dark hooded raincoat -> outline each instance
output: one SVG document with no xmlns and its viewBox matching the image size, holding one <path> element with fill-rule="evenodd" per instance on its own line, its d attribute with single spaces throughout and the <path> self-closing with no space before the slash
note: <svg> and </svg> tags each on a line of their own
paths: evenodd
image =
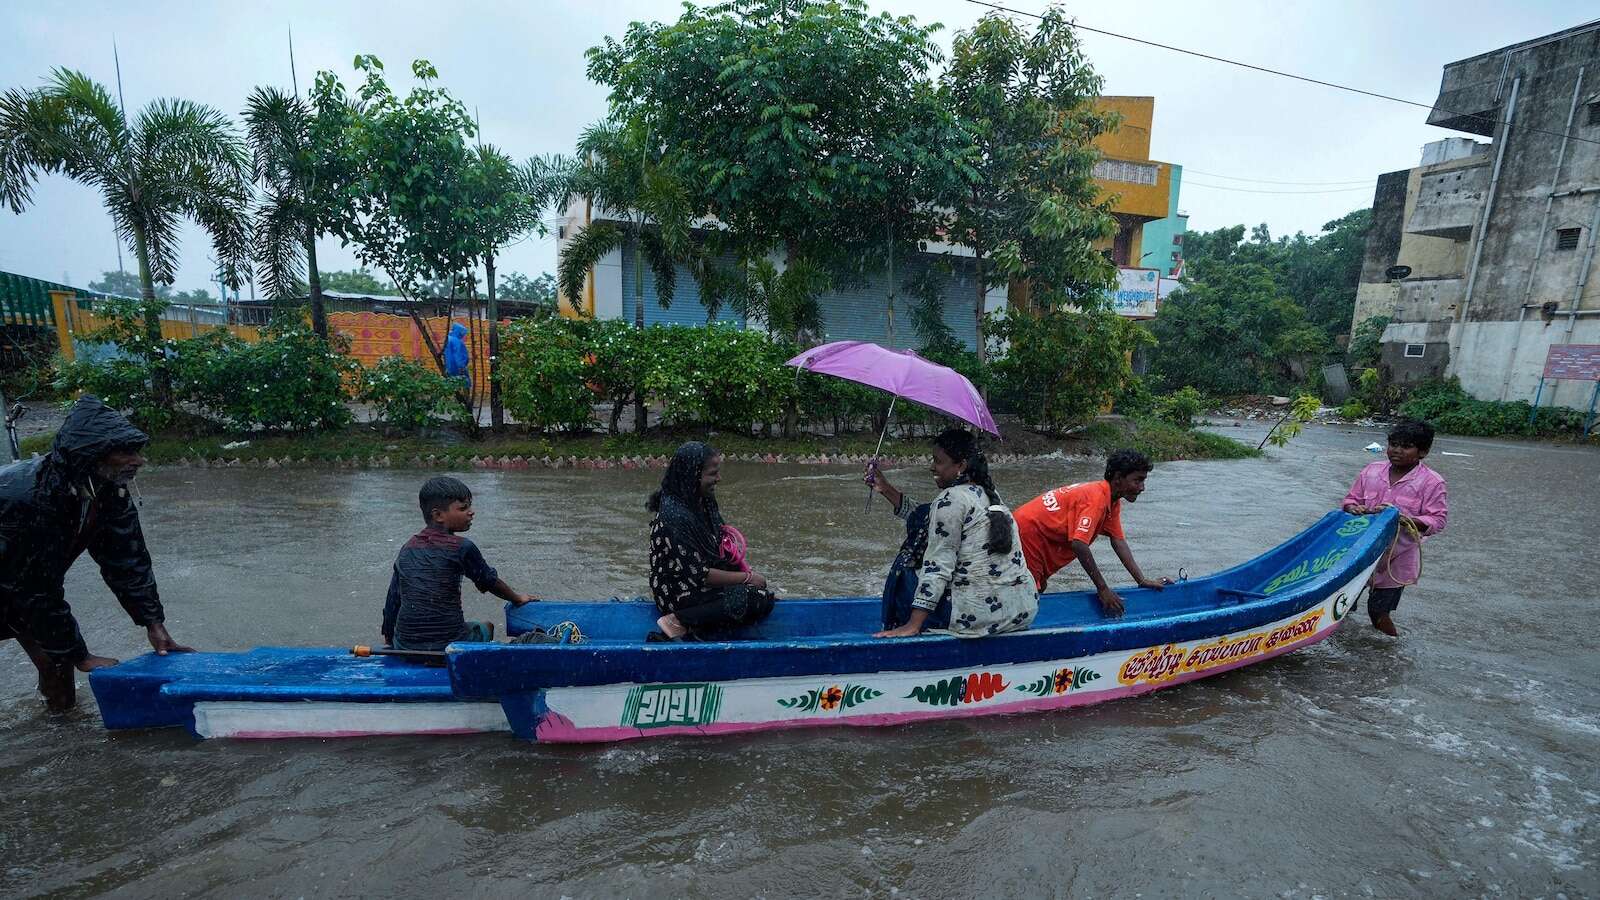
<svg viewBox="0 0 1600 900">
<path fill-rule="evenodd" d="M 64 577 L 75 559 L 86 550 L 99 566 L 104 580 L 137 626 L 164 623 L 164 614 L 135 505 L 126 488 L 107 483 L 94 475 L 97 464 L 111 451 L 144 447 L 149 437 L 95 397 L 84 396 L 72 407 L 48 455 L 0 467 L 0 640 L 18 637 L 31 638 L 57 663 L 77 664 L 89 654 L 63 591 Z"/>
</svg>

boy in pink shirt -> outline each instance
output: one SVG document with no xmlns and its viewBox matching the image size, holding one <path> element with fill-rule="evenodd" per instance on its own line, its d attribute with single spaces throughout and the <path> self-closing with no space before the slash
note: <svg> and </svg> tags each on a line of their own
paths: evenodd
<svg viewBox="0 0 1600 900">
<path fill-rule="evenodd" d="M 1343 500 L 1343 510 L 1354 515 L 1371 514 L 1393 505 L 1402 514 L 1396 544 L 1381 557 L 1370 583 L 1367 608 L 1374 627 L 1388 635 L 1399 636 L 1390 614 L 1397 608 L 1403 588 L 1418 581 L 1421 567 L 1420 541 L 1445 529 L 1448 513 L 1447 490 L 1444 478 L 1422 462 L 1431 448 L 1435 430 L 1425 422 L 1405 421 L 1395 426 L 1388 434 L 1387 460 L 1366 465 Z"/>
</svg>

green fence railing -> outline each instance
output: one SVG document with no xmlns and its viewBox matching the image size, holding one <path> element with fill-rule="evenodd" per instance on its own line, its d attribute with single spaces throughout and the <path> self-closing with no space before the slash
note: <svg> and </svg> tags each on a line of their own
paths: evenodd
<svg viewBox="0 0 1600 900">
<path fill-rule="evenodd" d="M 80 298 L 103 298 L 109 295 L 70 286 L 7 272 L 0 272 L 0 323 L 18 325 L 53 327 L 55 322 L 49 291 L 72 291 Z"/>
</svg>

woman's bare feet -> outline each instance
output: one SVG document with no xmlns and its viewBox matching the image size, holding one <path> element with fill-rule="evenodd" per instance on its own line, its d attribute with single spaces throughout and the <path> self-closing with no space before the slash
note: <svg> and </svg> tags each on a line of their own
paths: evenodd
<svg viewBox="0 0 1600 900">
<path fill-rule="evenodd" d="M 1373 627 L 1381 632 L 1392 637 L 1398 637 L 1398 631 L 1389 614 L 1385 613 L 1373 622 Z"/>
<path fill-rule="evenodd" d="M 664 634 L 673 639 L 680 639 L 688 634 L 688 629 L 683 626 L 675 614 L 668 614 L 657 619 L 657 626 Z"/>
<path fill-rule="evenodd" d="M 117 659 L 97 656 L 92 654 L 85 657 L 85 659 L 76 664 L 78 670 L 84 672 L 89 672 L 99 668 L 117 665 L 119 661 Z"/>
</svg>

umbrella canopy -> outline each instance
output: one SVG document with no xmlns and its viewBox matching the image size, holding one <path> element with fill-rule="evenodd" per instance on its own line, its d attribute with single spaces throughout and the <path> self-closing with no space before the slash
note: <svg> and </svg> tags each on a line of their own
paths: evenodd
<svg viewBox="0 0 1600 900">
<path fill-rule="evenodd" d="M 787 365 L 840 378 L 879 389 L 961 420 L 997 436 L 999 431 L 981 395 L 967 378 L 954 370 L 926 360 L 912 350 L 891 350 L 874 343 L 863 341 L 839 341 L 825 344 L 803 352 L 787 362 Z"/>
</svg>

